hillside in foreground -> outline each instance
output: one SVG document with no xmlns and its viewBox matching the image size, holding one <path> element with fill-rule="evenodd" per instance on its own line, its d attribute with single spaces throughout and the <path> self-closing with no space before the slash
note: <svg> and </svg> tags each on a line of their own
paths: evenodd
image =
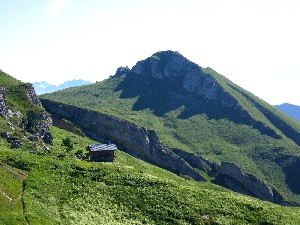
<svg viewBox="0 0 300 225">
<path fill-rule="evenodd" d="M 166 171 L 134 158 L 121 151 L 118 151 L 115 163 L 96 163 L 77 159 L 73 156 L 77 151 L 83 149 L 93 141 L 53 127 L 51 131 L 54 137 L 54 147 L 49 146 L 51 150 L 47 155 L 33 154 L 24 149 L 12 150 L 8 148 L 6 142 L 1 139 L 0 160 L 1 191 L 0 198 L 0 224 L 29 224 L 296 224 L 300 223 L 299 209 L 284 207 L 232 192 L 213 184 L 186 180 Z M 71 137 L 75 145 L 74 150 L 67 152 L 61 144 L 65 137 Z M 64 158 L 56 157 L 62 154 L 66 155 Z"/>
<path fill-rule="evenodd" d="M 119 68 L 116 75 L 99 83 L 79 88 L 74 88 L 42 96 L 42 98 L 93 110 L 113 116 L 145 128 L 156 131 L 162 143 L 172 149 L 180 149 L 193 154 L 198 154 L 220 165 L 224 161 L 235 163 L 246 172 L 254 175 L 275 187 L 287 200 L 300 202 L 300 178 L 294 173 L 300 169 L 299 149 L 300 139 L 300 124 L 277 110 L 273 107 L 230 81 L 210 68 L 202 68 L 185 58 L 177 52 L 168 51 L 157 53 L 148 58 L 137 63 L 132 69 L 126 68 Z"/>
</svg>

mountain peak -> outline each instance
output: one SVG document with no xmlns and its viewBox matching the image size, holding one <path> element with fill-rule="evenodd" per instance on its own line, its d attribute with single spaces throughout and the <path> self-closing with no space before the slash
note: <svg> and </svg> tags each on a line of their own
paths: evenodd
<svg viewBox="0 0 300 225">
<path fill-rule="evenodd" d="M 130 72 L 140 76 L 151 77 L 155 79 L 163 80 L 167 80 L 167 82 L 174 82 L 186 91 L 190 93 L 195 94 L 207 100 L 220 100 L 223 105 L 229 107 L 237 105 L 237 101 L 225 91 L 221 84 L 217 80 L 214 76 L 210 74 L 205 72 L 200 66 L 193 62 L 189 60 L 177 51 L 169 51 L 162 51 L 155 53 L 150 57 L 144 60 L 140 61 L 132 68 Z"/>
<path fill-rule="evenodd" d="M 174 78 L 183 76 L 194 71 L 199 74 L 199 73 L 203 73 L 200 66 L 192 62 L 186 58 L 181 54 L 176 51 L 167 50 L 169 51 L 162 51 L 155 53 L 150 57 L 144 60 L 140 61 L 132 68 L 132 72 L 139 74 L 147 74 L 151 73 L 154 78 L 162 79 L 164 77 L 169 77 Z"/>
</svg>

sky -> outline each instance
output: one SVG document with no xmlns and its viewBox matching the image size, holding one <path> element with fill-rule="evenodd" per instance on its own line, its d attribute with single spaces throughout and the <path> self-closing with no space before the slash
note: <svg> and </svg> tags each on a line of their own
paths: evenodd
<svg viewBox="0 0 300 225">
<path fill-rule="evenodd" d="M 300 1 L 294 0 L 111 0 L 0 0 L 0 69 L 22 81 L 29 82 L 46 81 L 53 84 L 59 84 L 71 79 L 82 79 L 95 82 L 103 80 L 114 74 L 117 68 L 121 66 L 133 67 L 137 62 L 150 56 L 158 51 L 170 50 L 178 51 L 192 61 L 203 67 L 210 67 L 239 85 L 272 105 L 287 102 L 293 104 L 300 105 L 299 85 L 300 81 L 300 31 L 299 27 L 300 15 Z"/>
</svg>

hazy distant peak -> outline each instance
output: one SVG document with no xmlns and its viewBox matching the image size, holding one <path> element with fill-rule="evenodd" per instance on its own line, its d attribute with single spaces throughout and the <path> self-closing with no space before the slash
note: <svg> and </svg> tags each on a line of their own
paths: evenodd
<svg viewBox="0 0 300 225">
<path fill-rule="evenodd" d="M 45 81 L 39 82 L 34 82 L 33 85 L 36 92 L 39 95 L 47 93 L 50 93 L 67 88 L 79 86 L 91 84 L 93 83 L 89 81 L 85 81 L 81 79 L 77 80 L 74 79 L 70 81 L 65 81 L 65 82 L 59 85 L 57 85 L 49 84 L 49 83 Z"/>
<path fill-rule="evenodd" d="M 282 112 L 295 119 L 300 121 L 300 106 L 295 105 L 288 103 L 282 103 L 284 104 L 278 105 L 273 106 L 275 107 Z"/>
</svg>

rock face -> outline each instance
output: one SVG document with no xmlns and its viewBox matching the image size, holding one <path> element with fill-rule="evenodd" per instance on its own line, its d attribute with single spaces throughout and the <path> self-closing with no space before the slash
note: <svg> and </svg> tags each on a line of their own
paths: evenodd
<svg viewBox="0 0 300 225">
<path fill-rule="evenodd" d="M 171 51 L 166 51 L 162 52 L 159 52 L 144 60 L 140 61 L 134 66 L 130 72 L 140 75 L 145 74 L 151 74 L 151 76 L 157 79 L 169 78 L 180 82 L 179 85 L 187 91 L 191 93 L 197 94 L 205 99 L 212 100 L 219 99 L 223 106 L 230 107 L 240 107 L 238 101 L 227 92 L 224 89 L 212 75 L 204 73 L 200 66 L 190 61 L 179 53 Z"/>
<path fill-rule="evenodd" d="M 136 157 L 173 172 L 177 174 L 185 175 L 189 176 L 198 181 L 205 181 L 205 179 L 198 173 L 182 158 L 163 145 L 154 131 L 139 127 L 137 125 L 124 121 L 112 116 L 89 110 L 77 107 L 54 102 L 46 99 L 41 99 L 42 103 L 47 111 L 57 118 L 64 118 L 72 122 L 80 127 L 84 131 L 86 135 L 101 142 L 110 141 L 118 145 L 119 148 Z"/>
<path fill-rule="evenodd" d="M 114 76 L 117 76 L 115 77 L 121 76 L 129 72 L 130 70 L 131 69 L 127 66 L 125 67 L 119 67 L 116 72 Z"/>
<path fill-rule="evenodd" d="M 32 104 L 38 105 L 41 104 L 41 103 L 37 96 L 33 86 L 31 85 L 30 85 L 27 91 L 27 96 L 29 100 Z"/>
<path fill-rule="evenodd" d="M 54 143 L 53 142 L 53 138 L 52 134 L 48 131 L 44 133 L 46 134 L 43 135 L 43 139 L 46 144 L 48 144 L 53 145 Z"/>
<path fill-rule="evenodd" d="M 173 148 L 172 151 L 182 158 L 194 168 L 204 171 L 208 174 L 212 176 L 220 172 L 220 166 L 214 162 L 212 162 L 204 158 L 203 156 L 194 154 L 195 153 L 190 153 L 179 149 Z"/>
<path fill-rule="evenodd" d="M 40 101 L 37 96 L 32 85 L 30 84 L 25 84 L 21 83 L 14 91 L 20 89 L 20 95 L 25 93 L 29 102 L 28 108 L 26 112 L 23 110 L 21 113 L 16 106 L 10 108 L 10 107 L 7 101 L 7 95 L 11 90 L 7 90 L 5 86 L 0 86 L 0 114 L 6 121 L 7 119 L 7 124 L 10 124 L 11 129 L 17 128 L 23 131 L 26 131 L 44 139 L 49 143 L 53 143 L 54 142 L 49 140 L 53 137 L 47 133 L 49 130 L 52 123 L 51 118 L 43 108 Z M 23 143 L 18 140 L 13 140 L 10 138 L 5 138 L 12 143 L 12 148 L 19 148 L 23 146 Z M 44 138 L 45 134 L 47 136 Z"/>
<path fill-rule="evenodd" d="M 6 88 L 4 86 L 0 86 L 0 115 L 4 118 L 6 119 L 8 116 L 8 107 L 6 101 Z"/>
<path fill-rule="evenodd" d="M 242 169 L 233 163 L 227 162 L 222 162 L 220 170 L 221 174 L 224 175 L 224 180 L 229 188 L 236 191 L 256 197 L 262 200 L 268 201 L 276 203 L 280 202 L 283 198 L 276 190 L 264 182 L 260 180 L 256 177 L 250 174 L 244 173 Z"/>
</svg>

